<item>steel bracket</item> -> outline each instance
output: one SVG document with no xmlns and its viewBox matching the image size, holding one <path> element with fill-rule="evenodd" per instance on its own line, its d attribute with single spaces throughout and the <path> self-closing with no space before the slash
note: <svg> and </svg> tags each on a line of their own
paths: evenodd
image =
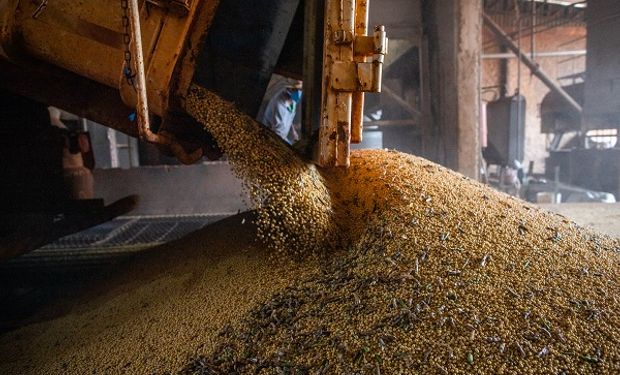
<svg viewBox="0 0 620 375">
<path fill-rule="evenodd" d="M 381 25 L 376 27 L 372 36 L 362 35 L 356 35 L 354 43 L 354 56 L 366 56 L 378 54 L 379 55 L 386 55 L 388 52 L 388 38 L 387 38 L 384 26 Z"/>
<path fill-rule="evenodd" d="M 355 35 L 353 46 L 354 52 L 354 56 L 359 58 L 352 61 L 334 61 L 331 66 L 330 76 L 331 78 L 331 88 L 336 91 L 343 92 L 381 92 L 381 80 L 384 57 L 387 53 L 388 49 L 388 39 L 386 35 L 384 26 L 376 26 L 373 36 L 359 35 Z M 372 61 L 366 62 L 358 57 L 373 56 Z M 335 36 L 334 41 L 338 40 L 344 42 L 344 38 L 337 39 Z"/>
</svg>

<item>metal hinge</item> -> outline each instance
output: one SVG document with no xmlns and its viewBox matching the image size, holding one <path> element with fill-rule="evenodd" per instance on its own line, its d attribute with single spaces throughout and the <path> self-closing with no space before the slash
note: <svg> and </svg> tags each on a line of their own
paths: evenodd
<svg viewBox="0 0 620 375">
<path fill-rule="evenodd" d="M 384 26 L 377 26 L 373 36 L 355 36 L 355 38 L 351 38 L 355 56 L 372 56 L 372 60 L 368 62 L 344 61 L 333 61 L 331 68 L 331 86 L 334 90 L 344 92 L 381 92 L 381 85 L 382 69 L 385 55 L 387 54 L 388 42 L 385 31 Z M 334 39 L 335 44 L 344 44 L 346 33 L 335 32 Z"/>
</svg>

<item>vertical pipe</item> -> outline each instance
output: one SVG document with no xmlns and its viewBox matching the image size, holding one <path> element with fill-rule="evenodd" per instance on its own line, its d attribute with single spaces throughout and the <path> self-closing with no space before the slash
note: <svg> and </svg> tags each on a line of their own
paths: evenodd
<svg viewBox="0 0 620 375">
<path fill-rule="evenodd" d="M 535 56 L 535 33 L 534 26 L 536 22 L 536 2 L 535 0 L 531 0 L 531 15 L 530 24 L 531 22 L 530 29 L 530 42 L 531 58 L 534 62 Z"/>
<path fill-rule="evenodd" d="M 110 159 L 110 168 L 119 168 L 118 148 L 117 144 L 116 131 L 111 128 L 107 128 L 106 134 L 108 142 Z"/>
<path fill-rule="evenodd" d="M 203 155 L 203 148 L 198 148 L 189 155 L 184 149 L 175 139 L 172 135 L 166 134 L 162 131 L 157 134 L 151 132 L 148 107 L 145 72 L 141 32 L 139 7 L 138 0 L 128 0 L 129 10 L 129 18 L 131 29 L 132 48 L 131 50 L 135 64 L 137 99 L 137 106 L 136 111 L 140 137 L 145 141 L 169 146 L 173 154 L 184 164 L 191 164 L 199 160 Z"/>
<path fill-rule="evenodd" d="M 517 13 L 517 45 L 518 55 L 522 55 L 521 38 L 522 40 L 522 22 L 521 13 L 518 7 L 519 7 L 518 3 L 515 3 L 515 9 Z M 521 60 L 518 60 L 517 64 L 517 87 L 516 94 L 520 96 L 521 84 Z"/>
<path fill-rule="evenodd" d="M 137 106 L 136 110 L 137 114 L 137 119 L 140 129 L 140 134 L 144 136 L 150 133 L 150 128 L 148 110 L 144 61 L 142 46 L 142 42 L 140 20 L 140 16 L 138 0 L 128 0 L 129 5 L 132 42 L 133 48 L 132 52 L 134 57 L 136 72 L 137 100 Z"/>
<path fill-rule="evenodd" d="M 352 108 L 351 131 L 351 143 L 362 143 L 363 120 L 364 100 L 364 92 L 354 92 L 352 95 Z M 368 0 L 356 0 L 355 11 L 355 35 L 362 36 L 366 36 L 368 28 Z M 355 56 L 354 59 L 357 62 L 366 62 L 366 56 Z"/>
<path fill-rule="evenodd" d="M 516 127 L 518 128 L 522 120 L 521 107 L 522 105 L 521 98 L 522 68 L 520 58 L 517 62 L 517 91 L 516 89 L 517 106 Z M 522 40 L 522 19 L 521 14 L 518 2 L 514 5 L 516 6 L 518 27 L 518 35 L 517 39 L 518 47 L 518 54 L 522 55 L 521 38 Z M 507 162 L 511 163 L 514 161 L 510 160 Z"/>
<path fill-rule="evenodd" d="M 506 97 L 508 92 L 508 68 L 510 63 L 508 59 L 501 59 L 499 66 L 500 90 L 499 95 L 500 93 L 500 99 Z M 508 50 L 503 43 L 500 47 L 500 53 L 507 53 Z"/>
<path fill-rule="evenodd" d="M 432 160 L 436 160 L 436 138 L 433 133 L 434 127 L 434 122 L 432 110 L 431 75 L 431 62 L 428 37 L 424 36 L 422 37 L 419 59 L 421 70 L 420 79 L 421 77 L 421 104 L 422 114 L 421 118 L 422 148 L 422 156 Z"/>
</svg>

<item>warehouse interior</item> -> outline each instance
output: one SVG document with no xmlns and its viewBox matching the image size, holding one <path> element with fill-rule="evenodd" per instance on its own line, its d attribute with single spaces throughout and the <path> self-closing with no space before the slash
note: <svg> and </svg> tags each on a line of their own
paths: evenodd
<svg viewBox="0 0 620 375">
<path fill-rule="evenodd" d="M 0 373 L 170 373 L 193 374 L 254 373 L 302 374 L 499 373 L 617 373 L 620 366 L 620 83 L 620 2 L 613 0 L 157 0 L 86 1 L 50 0 L 0 0 L 0 177 Z"/>
</svg>

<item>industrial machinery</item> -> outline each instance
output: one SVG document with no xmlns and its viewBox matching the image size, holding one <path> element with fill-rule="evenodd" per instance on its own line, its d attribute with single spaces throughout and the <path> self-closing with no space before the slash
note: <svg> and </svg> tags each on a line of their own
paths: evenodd
<svg viewBox="0 0 620 375">
<path fill-rule="evenodd" d="M 517 56 L 522 64 L 550 90 L 540 105 L 541 133 L 550 135 L 549 154 L 545 164 L 546 176 L 537 184 L 529 184 L 529 192 L 525 194 L 530 201 L 539 192 L 552 191 L 558 193 L 560 183 L 564 191 L 571 190 L 577 195 L 589 194 L 595 196 L 615 194 L 615 200 L 620 198 L 620 98 L 618 84 L 620 73 L 620 56 L 617 52 L 620 47 L 620 30 L 618 20 L 620 16 L 620 2 L 613 0 L 587 1 L 586 14 L 587 38 L 586 71 L 564 77 L 573 81 L 570 85 L 561 86 L 552 78 L 531 58 L 521 50 L 520 46 L 487 15 L 483 15 L 485 26 L 503 45 Z M 493 163 L 502 164 L 520 159 L 518 143 L 524 136 L 514 125 L 514 118 L 524 118 L 524 112 L 512 111 L 510 101 L 502 99 L 490 104 L 487 112 L 489 144 L 484 156 Z M 546 181 L 554 181 L 554 186 L 549 186 Z M 507 143 L 506 139 L 516 143 Z M 563 201 L 568 195 L 562 195 Z"/>
<path fill-rule="evenodd" d="M 217 148 L 212 138 L 184 109 L 186 95 L 194 84 L 200 86 L 235 104 L 242 111 L 255 118 L 272 74 L 276 73 L 304 80 L 302 144 L 315 143 L 314 161 L 324 167 L 349 166 L 350 143 L 360 142 L 363 116 L 364 91 L 380 91 L 383 59 L 388 50 L 385 29 L 379 25 L 368 35 L 368 0 L 259 0 L 255 1 L 169 0 L 72 1 L 68 0 L 0 0 L 0 97 L 6 104 L 19 95 L 22 110 L 2 118 L 2 129 L 20 129 L 25 113 L 40 111 L 40 105 L 51 105 L 159 146 L 163 151 L 174 155 L 183 163 L 193 163 L 205 156 L 217 156 Z M 41 200 L 55 200 L 31 195 L 26 199 L 36 211 Z M 5 186 L 4 190 L 21 191 L 22 182 Z M 48 216 L 53 218 L 66 213 L 56 206 Z M 62 230 L 45 234 L 48 239 L 67 233 Z M 96 222 L 108 219 L 110 212 L 105 211 Z M 16 134 L 8 132 L 5 141 Z M 27 145 L 23 149 L 38 152 Z M 27 184 L 30 176 L 21 177 Z"/>
<path fill-rule="evenodd" d="M 554 135 L 550 147 L 550 154 L 545 167 L 547 174 L 552 175 L 557 168 L 559 182 L 591 190 L 606 192 L 615 195 L 616 200 L 620 199 L 620 117 L 620 96 L 617 82 L 620 75 L 620 58 L 617 52 L 620 47 L 620 31 L 618 20 L 620 16 L 620 3 L 613 0 L 603 0 L 588 3 L 586 73 L 569 78 L 582 81 L 563 87 L 566 94 L 583 107 L 582 111 L 571 110 L 571 105 L 556 92 L 549 93 L 541 103 L 542 133 Z"/>
<path fill-rule="evenodd" d="M 383 27 L 377 27 L 372 35 L 367 35 L 368 1 L 336 0 L 303 3 L 293 0 L 240 2 L 208 0 L 131 0 L 77 3 L 68 0 L 32 1 L 5 0 L 0 5 L 1 32 L 0 51 L 2 86 L 15 93 L 56 106 L 129 134 L 166 147 L 185 163 L 191 163 L 201 158 L 207 150 L 206 136 L 196 123 L 184 113 L 184 99 L 191 85 L 196 84 L 213 91 L 251 115 L 255 116 L 271 75 L 276 70 L 303 78 L 309 99 L 304 107 L 315 116 L 305 119 L 306 129 L 321 128 L 318 163 L 324 166 L 347 166 L 350 140 L 359 142 L 362 117 L 363 91 L 380 91 L 383 56 L 386 52 L 387 40 Z M 138 121 L 131 121 L 134 110 Z"/>
<path fill-rule="evenodd" d="M 511 97 L 502 97 L 495 101 L 488 103 L 486 107 L 487 125 L 487 147 L 483 148 L 483 156 L 488 164 L 503 166 L 514 166 L 515 162 L 522 163 L 524 158 L 525 118 L 525 110 L 526 106 L 524 97 L 520 95 L 516 95 Z"/>
</svg>

